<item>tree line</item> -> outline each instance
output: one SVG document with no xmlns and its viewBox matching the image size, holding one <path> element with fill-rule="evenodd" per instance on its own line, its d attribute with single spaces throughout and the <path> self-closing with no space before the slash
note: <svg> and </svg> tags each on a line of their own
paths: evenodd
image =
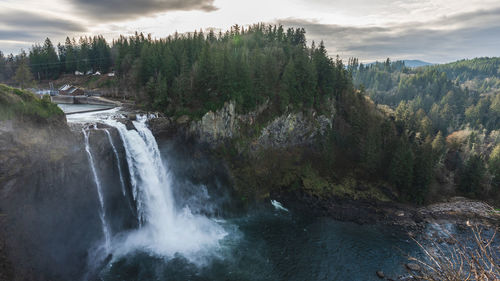
<svg viewBox="0 0 500 281">
<path fill-rule="evenodd" d="M 56 79 L 62 74 L 73 74 L 77 71 L 84 73 L 88 71 L 97 71 L 106 72 L 110 70 L 113 64 L 111 53 L 111 48 L 102 36 L 96 36 L 94 37 L 81 37 L 78 42 L 74 39 L 67 37 L 65 43 L 54 46 L 51 40 L 47 38 L 42 45 L 36 44 L 31 47 L 28 53 L 22 49 L 19 55 L 10 54 L 6 57 L 0 50 L 0 81 L 5 83 L 14 81 L 18 82 L 15 78 L 17 70 L 24 72 L 26 68 L 30 71 L 32 79 L 41 80 L 49 80 Z"/>
</svg>

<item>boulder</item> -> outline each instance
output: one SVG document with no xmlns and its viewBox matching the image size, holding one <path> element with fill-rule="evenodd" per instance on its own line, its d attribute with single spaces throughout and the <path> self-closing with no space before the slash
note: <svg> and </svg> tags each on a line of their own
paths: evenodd
<svg viewBox="0 0 500 281">
<path fill-rule="evenodd" d="M 449 237 L 443 240 L 445 241 L 445 242 L 450 245 L 455 245 L 456 243 L 456 239 L 452 238 L 453 237 Z"/>
<path fill-rule="evenodd" d="M 414 263 L 408 263 L 406 265 L 405 263 L 405 267 L 409 270 L 414 271 L 421 271 L 421 267 L 418 264 Z"/>
<path fill-rule="evenodd" d="M 384 279 L 385 277 L 385 273 L 384 275 L 383 271 L 376 271 L 376 275 L 381 279 Z"/>
<path fill-rule="evenodd" d="M 156 137 L 160 136 L 166 136 L 168 137 L 174 135 L 176 131 L 176 124 L 170 118 L 166 117 L 156 117 L 158 118 L 153 118 L 148 120 L 148 126 Z"/>
<path fill-rule="evenodd" d="M 177 124 L 182 125 L 186 124 L 190 121 L 190 117 L 186 115 L 183 115 L 176 119 Z"/>
<path fill-rule="evenodd" d="M 125 123 L 125 125 L 128 131 L 129 130 L 136 130 L 136 129 L 132 121 L 131 120 L 127 120 Z"/>
</svg>

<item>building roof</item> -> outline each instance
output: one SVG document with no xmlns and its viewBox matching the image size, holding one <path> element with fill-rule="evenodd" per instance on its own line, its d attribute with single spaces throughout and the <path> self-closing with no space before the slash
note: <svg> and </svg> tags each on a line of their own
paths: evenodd
<svg viewBox="0 0 500 281">
<path fill-rule="evenodd" d="M 63 91 L 67 91 L 74 86 L 70 85 L 66 84 L 67 85 L 64 85 L 58 90 Z"/>
</svg>

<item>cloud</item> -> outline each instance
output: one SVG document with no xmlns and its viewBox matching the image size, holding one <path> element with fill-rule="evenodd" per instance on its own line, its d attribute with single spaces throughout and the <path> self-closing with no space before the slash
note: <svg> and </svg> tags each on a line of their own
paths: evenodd
<svg viewBox="0 0 500 281">
<path fill-rule="evenodd" d="M 285 19 L 278 21 L 285 26 L 304 27 L 308 33 L 308 39 L 318 41 L 323 40 L 331 55 L 339 55 L 344 58 L 351 57 L 357 57 L 365 61 L 381 59 L 388 57 L 399 59 L 420 59 L 435 62 L 444 62 L 464 58 L 469 58 L 481 56 L 500 56 L 500 34 L 500 8 L 491 10 L 481 10 L 456 15 L 449 17 L 443 17 L 427 22 L 417 22 L 395 23 L 385 26 L 358 27 L 327 24 L 322 24 L 314 20 L 294 19 Z"/>
<path fill-rule="evenodd" d="M 29 12 L 17 10 L 8 10 L 0 12 L 0 16 L 1 20 L 0 25 L 7 29 L 18 30 L 45 30 L 45 31 L 49 30 L 52 32 L 82 32 L 86 30 L 84 26 L 78 23 L 71 21 L 63 19 L 50 17 L 45 16 L 41 14 L 37 14 Z"/>
<path fill-rule="evenodd" d="M 40 14 L 19 10 L 4 8 L 0 13 L 0 42 L 3 52 L 8 53 L 18 53 L 22 47 L 25 51 L 32 45 L 37 42 L 41 43 L 47 37 L 52 39 L 57 38 L 61 39 L 68 35 L 85 32 L 87 31 L 86 27 L 79 23 L 72 21 L 55 17 L 51 17 Z M 58 41 L 53 41 L 54 44 Z"/>
<path fill-rule="evenodd" d="M 31 45 L 35 42 L 41 42 L 47 37 L 61 37 L 70 34 L 85 32 L 86 28 L 80 24 L 69 20 L 51 17 L 24 11 L 11 9 L 4 9 L 0 14 L 1 21 L 0 22 L 0 44 L 7 46 L 22 46 L 25 48 Z M 10 49 L 4 51 L 17 52 L 20 50 L 14 50 Z M 25 45 L 21 43 L 25 41 Z"/>
<path fill-rule="evenodd" d="M 110 21 L 129 20 L 133 18 L 155 14 L 168 11 L 184 11 L 199 10 L 207 12 L 218 10 L 213 4 L 214 0 L 68 0 L 76 7 L 75 11 L 82 10 L 84 16 L 102 21 Z"/>
</svg>

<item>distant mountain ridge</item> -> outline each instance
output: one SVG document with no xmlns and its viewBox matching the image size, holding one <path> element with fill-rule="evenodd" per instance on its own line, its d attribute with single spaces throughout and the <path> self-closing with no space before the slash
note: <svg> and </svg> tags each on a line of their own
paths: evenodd
<svg viewBox="0 0 500 281">
<path fill-rule="evenodd" d="M 394 60 L 396 61 L 400 61 L 404 62 L 405 66 L 411 68 L 415 68 L 419 67 L 428 66 L 434 65 L 434 63 L 427 62 L 420 60 Z M 365 65 L 370 65 L 378 63 L 381 63 L 378 61 L 374 62 L 368 63 Z M 384 62 L 383 60 L 382 63 Z"/>
<path fill-rule="evenodd" d="M 403 60 L 403 61 L 405 64 L 405 66 L 413 68 L 425 66 L 435 65 L 433 63 L 425 62 L 427 61 L 415 60 Z"/>
</svg>

